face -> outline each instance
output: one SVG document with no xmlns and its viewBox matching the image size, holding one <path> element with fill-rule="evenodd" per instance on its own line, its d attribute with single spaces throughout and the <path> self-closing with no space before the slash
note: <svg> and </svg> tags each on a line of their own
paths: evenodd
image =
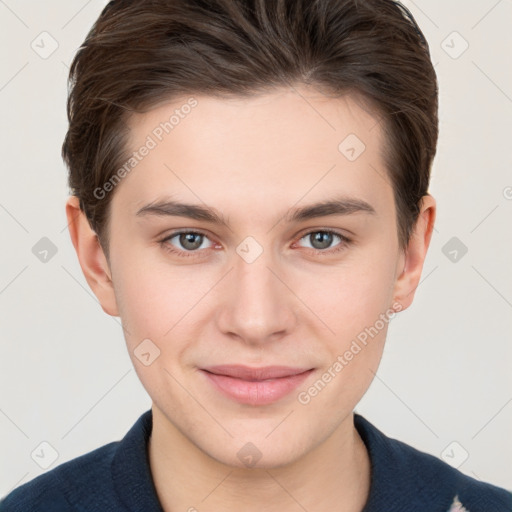
<svg viewBox="0 0 512 512">
<path fill-rule="evenodd" d="M 292 462 L 322 443 L 351 419 L 350 413 L 366 391 L 379 364 L 393 305 L 395 283 L 405 264 L 398 245 L 394 199 L 381 153 L 385 143 L 378 119 L 351 97 L 332 99 L 305 87 L 295 90 L 282 89 L 256 97 L 229 100 L 195 95 L 195 102 L 174 101 L 131 118 L 130 150 L 151 147 L 115 188 L 110 217 L 110 264 L 117 308 L 124 327 L 128 349 L 139 377 L 165 422 L 203 452 L 226 465 L 241 466 L 240 448 L 254 445 L 263 456 L 259 467 L 271 467 Z M 242 365 L 249 368 L 286 367 L 283 374 L 232 374 L 236 369 L 212 368 L 221 365 Z M 177 111 L 171 129 L 161 127 Z"/>
</svg>

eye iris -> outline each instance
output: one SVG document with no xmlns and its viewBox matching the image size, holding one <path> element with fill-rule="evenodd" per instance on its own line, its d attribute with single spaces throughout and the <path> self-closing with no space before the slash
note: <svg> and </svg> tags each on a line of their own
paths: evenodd
<svg viewBox="0 0 512 512">
<path fill-rule="evenodd" d="M 316 249 L 323 249 L 327 248 L 332 244 L 333 234 L 331 233 L 319 231 L 311 234 L 312 246 Z"/>
<path fill-rule="evenodd" d="M 179 237 L 180 244 L 185 248 L 191 250 L 197 249 L 201 246 L 202 242 L 202 235 L 197 233 L 182 233 Z"/>
</svg>

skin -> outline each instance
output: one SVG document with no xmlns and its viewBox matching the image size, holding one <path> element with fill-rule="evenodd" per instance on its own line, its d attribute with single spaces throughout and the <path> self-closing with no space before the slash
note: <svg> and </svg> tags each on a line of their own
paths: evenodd
<svg viewBox="0 0 512 512">
<path fill-rule="evenodd" d="M 106 258 L 75 197 L 69 197 L 66 207 L 71 238 L 86 278 L 106 313 L 121 318 L 129 352 L 140 380 L 153 401 L 153 429 L 149 445 L 150 464 L 158 495 L 165 511 L 285 511 L 362 510 L 370 489 L 370 461 L 365 447 L 353 424 L 353 411 L 371 383 L 382 356 L 388 324 L 306 405 L 298 402 L 297 393 L 308 389 L 350 346 L 356 336 L 392 307 L 398 311 L 409 307 L 418 286 L 435 219 L 436 202 L 429 194 L 423 198 L 420 214 L 406 251 L 399 250 L 394 199 L 381 153 L 386 143 L 379 120 L 352 96 L 330 99 L 314 89 L 303 86 L 293 89 L 281 89 L 248 98 L 226 99 L 195 95 L 198 105 L 114 188 L 110 221 L 110 259 Z M 254 367 L 284 365 L 316 369 L 298 389 L 273 404 L 258 406 L 237 403 L 216 391 L 198 369 L 217 364 L 243 364 Z M 226 225 L 170 216 L 135 215 L 142 206 L 161 197 L 211 207 L 225 217 Z M 368 202 L 376 211 L 327 216 L 296 222 L 286 221 L 288 211 L 344 194 Z M 137 114 L 130 119 L 132 151 L 140 147 L 152 130 L 186 102 L 186 98 L 162 104 L 145 114 Z M 197 230 L 207 236 L 195 253 L 176 236 L 164 243 L 192 257 L 169 253 L 160 242 L 178 229 Z M 349 161 L 337 147 L 352 132 L 367 146 L 355 161 Z M 147 337 L 160 349 L 160 355 L 147 367 L 136 358 L 133 351 Z M 251 235 L 264 251 L 250 264 L 235 251 L 246 237 Z M 309 232 L 332 229 L 352 239 L 349 244 L 334 235 L 331 245 L 319 246 Z M 236 455 L 250 441 L 263 456 L 249 469 Z"/>
</svg>

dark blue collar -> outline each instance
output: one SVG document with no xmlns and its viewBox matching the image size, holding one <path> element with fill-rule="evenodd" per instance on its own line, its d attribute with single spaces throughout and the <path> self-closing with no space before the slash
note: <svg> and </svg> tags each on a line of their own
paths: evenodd
<svg viewBox="0 0 512 512">
<path fill-rule="evenodd" d="M 388 438 L 361 415 L 354 413 L 354 424 L 368 451 L 371 463 L 371 478 L 370 493 L 363 512 L 395 511 L 404 511 L 427 512 L 440 511 L 448 512 L 454 498 L 455 476 L 452 471 L 447 471 L 448 466 L 435 457 L 419 451 L 400 441 Z"/>
</svg>

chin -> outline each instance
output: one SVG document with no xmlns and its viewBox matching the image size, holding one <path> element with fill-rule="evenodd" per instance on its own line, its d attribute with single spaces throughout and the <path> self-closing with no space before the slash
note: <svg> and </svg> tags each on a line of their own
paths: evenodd
<svg viewBox="0 0 512 512">
<path fill-rule="evenodd" d="M 289 433 L 284 437 L 288 439 L 288 444 L 282 439 L 265 439 L 265 435 L 257 436 L 253 436 L 251 441 L 251 436 L 236 436 L 227 443 L 220 441 L 217 447 L 212 447 L 213 449 L 206 447 L 202 447 L 202 450 L 212 458 L 225 465 L 241 469 L 258 469 L 265 470 L 282 467 L 292 464 L 305 454 L 305 442 L 299 442 L 300 448 L 297 444 L 296 437 Z M 294 438 L 294 442 L 289 441 Z"/>
</svg>

